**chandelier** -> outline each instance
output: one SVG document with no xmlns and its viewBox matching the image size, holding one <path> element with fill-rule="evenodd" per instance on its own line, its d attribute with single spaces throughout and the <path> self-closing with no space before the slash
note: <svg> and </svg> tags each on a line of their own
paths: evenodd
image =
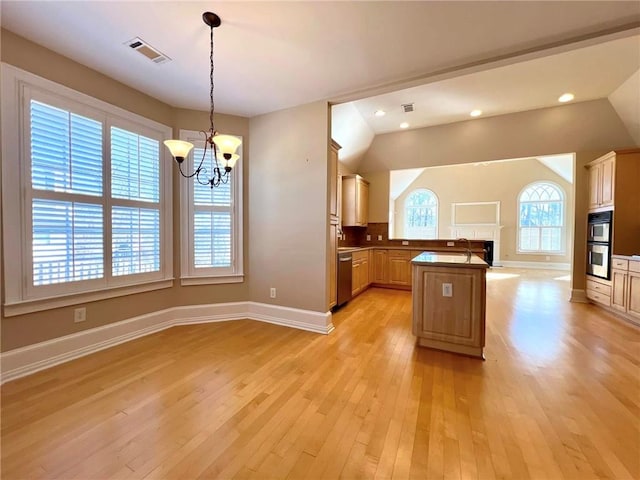
<svg viewBox="0 0 640 480">
<path fill-rule="evenodd" d="M 230 177 L 230 173 L 239 157 L 235 152 L 242 141 L 236 136 L 219 134 L 214 127 L 214 102 L 213 93 L 214 89 L 213 36 L 213 29 L 221 25 L 221 18 L 213 12 L 205 12 L 202 16 L 204 23 L 210 27 L 210 111 L 209 115 L 210 127 L 208 131 L 199 131 L 205 138 L 203 154 L 198 165 L 192 173 L 188 174 L 183 171 L 183 163 L 194 145 L 190 142 L 179 140 L 165 140 L 165 144 L 176 161 L 181 175 L 186 178 L 195 178 L 201 185 L 209 185 L 213 188 L 221 184 L 226 184 Z M 209 179 L 207 169 L 203 166 L 208 149 L 213 157 L 214 166 Z"/>
</svg>

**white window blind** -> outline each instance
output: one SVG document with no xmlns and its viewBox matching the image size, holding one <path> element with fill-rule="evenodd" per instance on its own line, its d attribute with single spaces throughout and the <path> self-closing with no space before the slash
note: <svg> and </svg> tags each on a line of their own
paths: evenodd
<svg viewBox="0 0 640 480">
<path fill-rule="evenodd" d="M 31 119 L 31 168 L 33 188 L 50 191 L 94 195 L 102 195 L 102 126 L 100 122 L 57 108 L 35 101 L 31 101 L 30 115 Z"/>
<path fill-rule="evenodd" d="M 232 169 L 228 183 L 212 188 L 208 185 L 202 185 L 196 181 L 193 185 L 193 203 L 194 207 L 193 218 L 193 267 L 198 268 L 231 267 L 232 259 L 232 245 L 231 241 L 232 219 L 231 213 L 233 180 L 234 173 Z M 203 164 L 209 177 L 217 166 L 209 148 Z M 193 148 L 194 163 L 199 161 L 205 153 L 203 148 Z"/>
<path fill-rule="evenodd" d="M 242 281 L 242 227 L 241 189 L 242 157 L 229 175 L 228 182 L 215 187 L 200 184 L 196 179 L 181 179 L 182 199 L 183 211 L 188 212 L 182 219 L 183 245 L 188 246 L 182 254 L 182 271 L 183 283 L 217 283 Z M 197 132 L 188 132 L 182 131 L 181 138 L 193 142 L 195 146 L 186 161 L 186 170 L 193 171 L 194 166 L 199 164 L 205 152 L 203 139 L 198 137 Z M 204 172 L 200 174 L 202 180 L 210 179 L 217 165 L 211 151 L 208 148 L 203 164 Z"/>
</svg>

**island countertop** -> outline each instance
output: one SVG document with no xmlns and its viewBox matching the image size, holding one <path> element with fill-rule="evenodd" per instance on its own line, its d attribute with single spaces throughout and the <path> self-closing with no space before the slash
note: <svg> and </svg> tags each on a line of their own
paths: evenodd
<svg viewBox="0 0 640 480">
<path fill-rule="evenodd" d="M 464 253 L 452 254 L 446 253 L 430 252 L 426 251 L 415 257 L 411 260 L 413 265 L 437 266 L 470 268 L 487 268 L 490 266 L 486 262 L 476 255 L 472 254 L 470 257 Z"/>
</svg>

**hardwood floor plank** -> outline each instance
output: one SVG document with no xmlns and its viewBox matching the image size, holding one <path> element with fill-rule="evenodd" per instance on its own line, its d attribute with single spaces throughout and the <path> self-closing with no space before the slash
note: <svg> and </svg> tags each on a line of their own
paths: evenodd
<svg viewBox="0 0 640 480">
<path fill-rule="evenodd" d="M 486 361 L 418 347 L 411 332 L 411 292 L 380 289 L 367 290 L 334 314 L 335 332 L 325 336 L 248 320 L 176 327 L 2 385 L 0 476 L 4 479 L 167 479 L 216 478 L 269 479 L 420 479 L 445 478 L 578 480 L 607 478 L 640 479 L 640 329 L 625 323 L 590 305 L 568 303 L 568 284 L 554 272 L 493 269 L 487 283 Z"/>
</svg>

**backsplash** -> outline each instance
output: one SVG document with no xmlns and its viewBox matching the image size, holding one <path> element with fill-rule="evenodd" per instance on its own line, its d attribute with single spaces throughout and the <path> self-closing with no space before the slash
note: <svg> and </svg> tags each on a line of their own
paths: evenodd
<svg viewBox="0 0 640 480">
<path fill-rule="evenodd" d="M 343 227 L 343 239 L 338 241 L 338 246 L 342 247 L 351 246 L 367 247 L 372 246 L 405 246 L 402 239 L 388 239 L 388 223 L 369 223 L 367 227 Z M 424 248 L 447 247 L 447 242 L 451 242 L 451 240 L 444 239 L 442 240 L 408 240 L 408 247 Z M 479 240 L 471 240 L 472 249 L 482 249 L 485 241 Z M 455 247 L 462 248 L 467 248 L 467 241 L 455 241 Z M 370 241 L 367 240 L 367 235 L 370 235 Z M 380 235 L 381 240 L 377 240 Z"/>
</svg>

